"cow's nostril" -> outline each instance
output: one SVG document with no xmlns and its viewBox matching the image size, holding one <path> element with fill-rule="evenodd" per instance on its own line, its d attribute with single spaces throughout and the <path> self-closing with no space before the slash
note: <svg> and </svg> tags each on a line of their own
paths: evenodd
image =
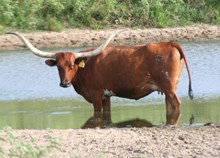
<svg viewBox="0 0 220 158">
<path fill-rule="evenodd" d="M 71 83 L 69 81 L 66 85 L 69 87 L 70 85 L 71 87 Z"/>
<path fill-rule="evenodd" d="M 64 85 L 61 81 L 60 86 L 61 87 L 65 88 L 66 87 L 65 84 Z"/>
<path fill-rule="evenodd" d="M 61 81 L 60 86 L 64 88 L 72 86 L 70 85 L 72 84 L 68 81 L 66 80 L 62 82 Z"/>
</svg>

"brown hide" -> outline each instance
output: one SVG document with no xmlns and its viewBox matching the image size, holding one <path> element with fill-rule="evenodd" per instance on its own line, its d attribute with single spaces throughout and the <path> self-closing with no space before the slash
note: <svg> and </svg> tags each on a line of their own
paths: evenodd
<svg viewBox="0 0 220 158">
<path fill-rule="evenodd" d="M 181 48 L 177 43 L 169 42 L 165 43 L 150 44 L 130 47 L 123 46 L 107 47 L 101 54 L 85 59 L 86 65 L 84 68 L 76 68 L 78 69 L 75 76 L 71 82 L 77 92 L 85 98 L 85 99 L 93 104 L 96 117 L 110 117 L 110 97 L 115 96 L 132 99 L 139 99 L 155 91 L 163 93 L 166 95 L 167 124 L 177 125 L 180 114 L 179 108 L 180 102 L 176 95 L 176 91 L 180 78 L 184 64 L 185 56 Z M 190 95 L 191 93 L 191 80 L 189 72 L 190 86 Z M 187 64 L 187 70 L 189 71 Z"/>
</svg>

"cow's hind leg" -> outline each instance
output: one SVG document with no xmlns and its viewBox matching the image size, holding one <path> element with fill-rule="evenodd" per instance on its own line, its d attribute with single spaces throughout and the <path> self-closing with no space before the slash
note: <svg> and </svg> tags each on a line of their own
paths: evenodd
<svg viewBox="0 0 220 158">
<path fill-rule="evenodd" d="M 163 92 L 165 93 L 166 97 L 166 109 L 167 125 L 173 125 L 177 126 L 180 116 L 180 101 L 176 94 L 177 85 L 178 85 L 182 71 L 184 62 L 182 61 L 184 60 L 180 60 L 181 58 L 179 51 L 175 48 L 173 48 L 170 53 L 168 57 L 166 65 L 164 66 L 167 71 L 166 73 L 161 73 L 163 74 L 162 79 L 164 81 L 162 86 L 163 88 Z"/>
<path fill-rule="evenodd" d="M 179 119 L 181 115 L 180 112 L 180 101 L 176 95 L 175 93 L 168 93 L 170 94 L 166 94 L 166 114 L 167 122 L 166 124 L 168 125 L 172 125 L 177 126 L 178 124 Z"/>
<path fill-rule="evenodd" d="M 103 121 L 107 124 L 111 124 L 112 123 L 111 116 L 111 112 L 110 101 L 110 97 L 106 97 L 106 98 L 102 100 L 103 114 Z"/>
</svg>

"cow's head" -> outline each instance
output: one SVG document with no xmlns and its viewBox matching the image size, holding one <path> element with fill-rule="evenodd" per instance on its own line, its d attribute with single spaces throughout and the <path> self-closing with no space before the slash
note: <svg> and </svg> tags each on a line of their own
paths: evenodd
<svg viewBox="0 0 220 158">
<path fill-rule="evenodd" d="M 84 59 L 88 57 L 94 56 L 99 54 L 103 52 L 103 51 L 110 42 L 112 39 L 120 30 L 119 31 L 115 31 L 114 33 L 110 35 L 104 43 L 94 50 L 86 52 L 64 52 L 52 53 L 46 52 L 39 50 L 32 45 L 25 37 L 17 33 L 12 32 L 6 33 L 15 35 L 20 38 L 25 45 L 32 51 L 32 53 L 40 57 L 46 58 L 50 58 L 45 61 L 46 64 L 50 66 L 57 66 L 60 78 L 60 86 L 63 87 L 67 87 L 71 86 L 71 82 L 73 79 L 78 69 L 80 64 L 82 64 L 83 60 Z"/>
<path fill-rule="evenodd" d="M 48 65 L 51 66 L 57 66 L 60 78 L 60 86 L 65 88 L 71 86 L 71 82 L 73 79 L 77 71 L 79 66 L 78 65 L 77 60 L 74 54 L 70 52 L 64 52 L 62 53 L 56 53 L 55 58 L 56 59 L 48 59 L 44 62 Z"/>
</svg>

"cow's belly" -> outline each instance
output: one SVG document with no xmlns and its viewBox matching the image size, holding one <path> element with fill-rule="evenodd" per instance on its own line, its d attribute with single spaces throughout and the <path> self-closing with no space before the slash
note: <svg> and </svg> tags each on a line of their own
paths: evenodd
<svg viewBox="0 0 220 158">
<path fill-rule="evenodd" d="M 115 92 L 115 96 L 131 99 L 139 99 L 148 95 L 155 91 L 157 91 L 162 92 L 159 87 L 155 84 L 143 84 L 131 89 L 125 89 L 121 90 L 116 93 Z"/>
</svg>

